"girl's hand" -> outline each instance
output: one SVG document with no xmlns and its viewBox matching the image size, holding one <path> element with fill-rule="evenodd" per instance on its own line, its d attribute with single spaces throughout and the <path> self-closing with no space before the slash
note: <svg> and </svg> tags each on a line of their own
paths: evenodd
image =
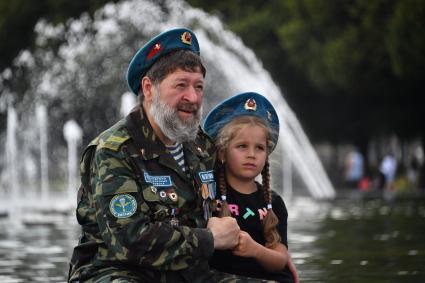
<svg viewBox="0 0 425 283">
<path fill-rule="evenodd" d="M 241 230 L 239 233 L 239 242 L 237 246 L 232 250 L 233 254 L 238 256 L 245 257 L 251 257 L 256 258 L 260 247 L 260 244 L 253 240 L 250 235 L 246 232 Z"/>
<path fill-rule="evenodd" d="M 288 255 L 287 248 L 281 243 L 277 244 L 271 248 L 268 248 L 258 243 L 254 240 L 251 237 L 247 232 L 241 230 L 239 233 L 239 243 L 232 251 L 234 255 L 244 257 L 249 257 L 253 258 L 269 272 L 279 272 L 284 268 L 288 261 Z M 296 269 L 295 270 L 291 270 L 294 274 L 294 277 L 297 278 Z M 291 266 L 294 268 L 296 266 Z"/>
</svg>

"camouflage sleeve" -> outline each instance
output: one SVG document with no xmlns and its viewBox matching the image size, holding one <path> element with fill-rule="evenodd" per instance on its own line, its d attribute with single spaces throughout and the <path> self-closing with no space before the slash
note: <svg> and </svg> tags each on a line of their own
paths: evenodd
<svg viewBox="0 0 425 283">
<path fill-rule="evenodd" d="M 192 228 L 185 226 L 172 227 L 169 223 L 151 221 L 150 214 L 150 208 L 141 196 L 131 170 L 120 152 L 116 152 L 106 149 L 101 149 L 96 152 L 95 159 L 95 177 L 93 178 L 94 198 L 96 209 L 96 218 L 106 247 L 100 253 L 101 259 L 106 260 L 118 261 L 163 270 L 177 270 L 184 269 L 199 262 L 211 256 L 213 252 L 213 239 L 212 234 L 208 229 Z"/>
</svg>

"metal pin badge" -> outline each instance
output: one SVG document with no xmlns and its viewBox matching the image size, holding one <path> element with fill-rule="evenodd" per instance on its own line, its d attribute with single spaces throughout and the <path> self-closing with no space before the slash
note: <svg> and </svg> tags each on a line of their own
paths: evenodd
<svg viewBox="0 0 425 283">
<path fill-rule="evenodd" d="M 173 202 L 177 202 L 178 201 L 178 197 L 177 193 L 173 192 L 172 192 L 168 194 L 168 196 Z"/>
<path fill-rule="evenodd" d="M 159 194 L 161 200 L 164 201 L 167 199 L 167 195 L 165 191 L 160 191 Z"/>
</svg>

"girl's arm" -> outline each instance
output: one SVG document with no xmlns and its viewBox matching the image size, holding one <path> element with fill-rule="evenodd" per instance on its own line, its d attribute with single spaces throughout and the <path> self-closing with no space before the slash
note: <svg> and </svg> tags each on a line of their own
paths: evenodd
<svg viewBox="0 0 425 283">
<path fill-rule="evenodd" d="M 286 265 L 288 261 L 288 254 L 287 249 L 284 245 L 280 243 L 271 248 L 268 248 L 254 241 L 248 233 L 244 231 L 240 231 L 239 236 L 239 243 L 233 250 L 233 254 L 243 257 L 251 257 L 257 260 L 258 263 L 263 266 L 266 270 L 270 272 L 274 272 L 281 271 Z"/>
<path fill-rule="evenodd" d="M 292 259 L 291 255 L 288 252 L 288 264 L 287 262 L 288 267 L 292 274 L 294 279 L 294 283 L 299 283 L 298 271 L 297 271 L 296 267 L 293 262 Z"/>
</svg>

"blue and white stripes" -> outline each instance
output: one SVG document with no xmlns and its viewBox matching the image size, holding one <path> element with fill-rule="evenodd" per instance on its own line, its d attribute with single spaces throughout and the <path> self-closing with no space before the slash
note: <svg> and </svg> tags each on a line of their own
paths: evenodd
<svg viewBox="0 0 425 283">
<path fill-rule="evenodd" d="M 189 176 L 189 173 L 186 166 L 184 157 L 183 146 L 182 144 L 177 144 L 175 145 L 170 145 L 172 146 L 166 145 L 166 147 L 167 149 L 176 161 L 179 166 L 186 175 Z"/>
</svg>

